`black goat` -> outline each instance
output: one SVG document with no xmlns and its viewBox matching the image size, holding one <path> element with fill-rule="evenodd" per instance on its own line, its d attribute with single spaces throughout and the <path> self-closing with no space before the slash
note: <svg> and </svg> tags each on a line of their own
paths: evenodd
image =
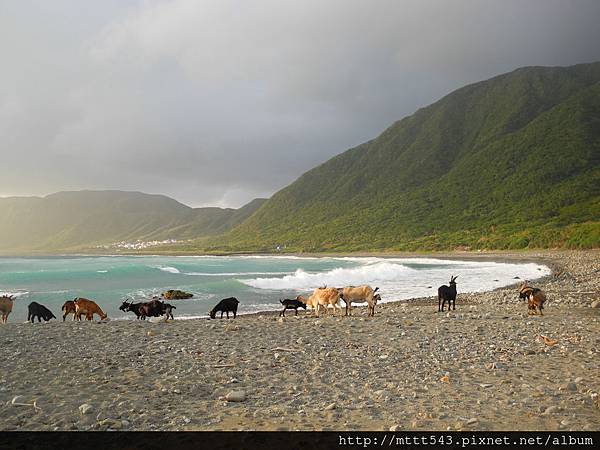
<svg viewBox="0 0 600 450">
<path fill-rule="evenodd" d="M 146 317 L 158 317 L 164 314 L 164 303 L 159 300 L 152 300 L 152 301 L 144 303 L 139 307 L 139 311 L 141 320 L 145 320 Z"/>
<path fill-rule="evenodd" d="M 227 319 L 229 319 L 229 312 L 233 312 L 233 316 L 235 320 L 239 301 L 235 297 L 232 297 L 221 300 L 209 313 L 211 319 L 216 319 L 216 313 L 220 311 L 222 316 L 220 316 L 222 319 L 224 311 L 227 315 Z"/>
<path fill-rule="evenodd" d="M 174 319 L 172 310 L 177 308 L 176 307 L 156 299 L 151 300 L 153 301 L 142 303 L 135 303 L 123 301 L 119 309 L 125 312 L 132 312 L 136 315 L 137 319 L 145 320 L 146 316 L 157 317 L 161 315 L 165 315 L 169 318 Z"/>
<path fill-rule="evenodd" d="M 174 309 L 176 309 L 176 307 L 169 304 L 163 302 L 163 314 L 167 315 L 166 316 L 166 319 L 169 319 L 169 317 L 174 320 L 174 317 L 172 311 Z"/>
<path fill-rule="evenodd" d="M 448 311 L 450 311 L 451 305 L 453 310 L 456 310 L 455 305 L 457 293 L 456 288 L 456 281 L 457 276 L 452 276 L 450 282 L 449 281 L 450 286 L 443 285 L 438 288 L 438 312 L 443 312 L 446 301 L 448 302 Z"/>
<path fill-rule="evenodd" d="M 279 316 L 284 316 L 285 318 L 285 311 L 288 309 L 295 309 L 295 313 L 296 317 L 298 313 L 298 308 L 302 308 L 306 311 L 306 304 L 296 299 L 285 299 L 280 301 L 284 308 L 280 313 Z"/>
<path fill-rule="evenodd" d="M 47 323 L 51 318 L 56 318 L 50 310 L 44 306 L 36 302 L 31 302 L 28 306 L 28 316 L 27 320 L 33 323 L 36 316 L 38 318 L 38 322 L 41 322 L 42 317 Z"/>
<path fill-rule="evenodd" d="M 140 319 L 141 314 L 140 312 L 140 308 L 143 303 L 137 303 L 129 302 L 129 303 L 125 300 L 119 308 L 121 311 L 128 312 L 132 312 L 136 315 L 137 319 Z"/>
</svg>

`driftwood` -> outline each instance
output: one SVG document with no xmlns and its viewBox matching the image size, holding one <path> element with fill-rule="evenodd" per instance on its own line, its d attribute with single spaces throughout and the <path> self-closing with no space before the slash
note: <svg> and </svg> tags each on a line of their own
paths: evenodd
<svg viewBox="0 0 600 450">
<path fill-rule="evenodd" d="M 548 337 L 543 335 L 539 335 L 538 337 L 542 343 L 543 342 L 545 345 L 549 346 L 553 346 L 557 344 L 558 344 L 559 341 Z"/>
<path fill-rule="evenodd" d="M 42 411 L 42 409 L 38 407 L 36 401 L 33 401 L 33 403 L 23 403 L 18 401 L 20 396 L 15 396 L 11 402 L 12 405 L 17 406 L 30 406 L 34 408 L 35 412 Z"/>
</svg>

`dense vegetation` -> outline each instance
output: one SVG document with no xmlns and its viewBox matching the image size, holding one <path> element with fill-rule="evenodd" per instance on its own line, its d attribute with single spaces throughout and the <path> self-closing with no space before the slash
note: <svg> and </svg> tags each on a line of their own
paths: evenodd
<svg viewBox="0 0 600 450">
<path fill-rule="evenodd" d="M 528 67 L 459 89 L 437 102 L 394 124 L 375 139 L 343 153 L 304 174 L 292 184 L 277 193 L 254 214 L 227 234 L 220 237 L 200 240 L 187 248 L 214 251 L 271 251 L 279 245 L 290 251 L 427 250 L 462 248 L 521 248 L 558 247 L 583 248 L 600 246 L 600 62 L 563 68 Z"/>
<path fill-rule="evenodd" d="M 240 223 L 260 207 L 265 200 L 257 199 L 239 209 L 205 208 L 191 208 L 165 196 L 119 191 L 82 191 L 78 192 L 63 192 L 43 197 L 17 197 L 0 199 L 0 252 L 5 253 L 69 251 L 89 250 L 93 246 L 123 241 L 133 242 L 138 239 L 144 241 L 174 239 L 182 240 L 223 233 Z"/>
</svg>

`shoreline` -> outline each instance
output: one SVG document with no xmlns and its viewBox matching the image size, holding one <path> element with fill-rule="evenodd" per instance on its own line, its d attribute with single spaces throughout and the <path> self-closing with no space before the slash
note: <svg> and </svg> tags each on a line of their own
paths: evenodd
<svg viewBox="0 0 600 450">
<path fill-rule="evenodd" d="M 551 275 L 532 283 L 546 291 L 549 300 L 543 316 L 528 316 L 525 303 L 519 301 L 514 286 L 473 294 L 458 293 L 456 311 L 437 313 L 437 302 L 428 297 L 378 305 L 374 318 L 366 317 L 366 308 L 353 308 L 353 317 L 314 317 L 291 311 L 280 319 L 277 311 L 244 315 L 238 320 L 195 319 L 153 323 L 148 321 L 52 322 L 43 326 L 12 323 L 0 326 L 4 341 L 0 375 L 0 430 L 390 430 L 596 430 L 600 428 L 600 309 L 590 307 L 600 300 L 600 252 L 594 251 L 548 253 L 531 257 L 553 269 Z M 540 336 L 547 336 L 553 345 L 546 344 Z"/>
<path fill-rule="evenodd" d="M 512 252 L 490 253 L 483 255 L 479 252 L 472 254 L 468 252 L 441 252 L 436 254 L 424 255 L 417 253 L 406 253 L 386 254 L 374 252 L 372 253 L 320 254 L 285 254 L 253 255 L 227 255 L 233 257 L 240 256 L 264 258 L 331 258 L 335 259 L 356 258 L 405 259 L 434 259 L 442 261 L 471 261 L 513 264 L 528 263 L 547 266 L 551 274 L 529 279 L 540 282 L 553 275 L 557 268 L 556 262 L 550 259 L 530 256 L 526 257 L 519 252 Z M 70 257 L 74 258 L 83 257 L 95 258 L 106 257 L 110 258 L 129 257 L 152 257 L 161 258 L 167 255 L 129 255 L 103 254 L 101 255 L 54 255 L 45 257 L 54 258 Z M 278 314 L 280 310 L 279 304 L 273 303 L 273 309 L 264 309 L 237 313 L 240 317 Z M 383 301 L 378 305 L 422 301 L 438 297 L 436 294 L 428 296 L 419 296 L 387 300 Z M 507 284 L 482 291 L 458 291 L 462 295 L 475 295 L 504 289 L 518 285 L 521 281 Z M 194 314 L 190 316 L 178 316 L 176 320 L 207 320 L 207 316 Z M 116 318 L 111 317 L 110 320 L 124 321 L 135 320 L 134 316 L 124 315 Z M 215 255 L 188 255 L 183 257 L 199 258 L 210 257 Z M 185 304 L 186 300 L 176 300 L 174 304 Z M 360 303 L 353 307 L 363 308 L 367 303 Z M 340 299 L 340 309 L 345 309 L 345 304 Z M 29 258 L 36 258 L 34 255 Z"/>
<path fill-rule="evenodd" d="M 469 260 L 480 258 L 484 260 L 494 257 L 502 258 L 507 257 L 511 260 L 522 257 L 526 260 L 533 257 L 539 257 L 546 254 L 586 252 L 585 253 L 600 253 L 600 248 L 571 249 L 555 248 L 527 248 L 523 249 L 506 249 L 456 250 L 414 251 L 377 251 L 371 252 L 367 251 L 321 252 L 234 252 L 208 253 L 167 251 L 163 252 L 118 252 L 114 253 L 94 252 L 32 252 L 0 254 L 0 258 L 71 257 L 118 257 L 123 256 L 136 257 L 210 257 L 247 256 L 270 257 L 310 257 L 314 258 L 329 257 L 370 257 L 393 258 L 421 258 L 428 257 L 444 259 L 457 258 Z"/>
</svg>

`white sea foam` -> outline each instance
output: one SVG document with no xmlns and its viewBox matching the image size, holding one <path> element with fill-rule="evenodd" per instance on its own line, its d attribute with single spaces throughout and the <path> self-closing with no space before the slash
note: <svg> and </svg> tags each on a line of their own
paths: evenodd
<svg viewBox="0 0 600 450">
<path fill-rule="evenodd" d="M 27 296 L 29 293 L 29 291 L 0 291 L 0 295 L 2 296 L 6 295 L 7 296 L 11 296 L 17 299 L 20 297 Z"/>
<path fill-rule="evenodd" d="M 252 276 L 265 275 L 288 275 L 294 272 L 229 272 L 217 273 L 195 272 L 185 272 L 184 275 L 195 276 L 210 276 L 214 277 L 227 276 L 236 276 L 234 277 L 243 276 L 247 276 L 254 275 Z"/>
<path fill-rule="evenodd" d="M 181 272 L 177 268 L 170 266 L 159 266 L 157 268 L 165 272 L 171 273 L 174 274 L 180 274 Z"/>
<path fill-rule="evenodd" d="M 108 273 L 108 270 L 98 270 L 95 272 L 100 273 Z"/>
<path fill-rule="evenodd" d="M 415 270 L 400 264 L 393 264 L 379 260 L 379 262 L 351 268 L 336 268 L 330 271 L 313 273 L 307 272 L 302 269 L 298 269 L 292 274 L 281 277 L 246 279 L 237 280 L 254 288 L 276 290 L 309 290 L 323 285 L 332 286 L 338 286 L 359 285 L 368 282 L 373 283 L 390 282 L 409 277 L 412 272 L 414 275 Z"/>
</svg>

